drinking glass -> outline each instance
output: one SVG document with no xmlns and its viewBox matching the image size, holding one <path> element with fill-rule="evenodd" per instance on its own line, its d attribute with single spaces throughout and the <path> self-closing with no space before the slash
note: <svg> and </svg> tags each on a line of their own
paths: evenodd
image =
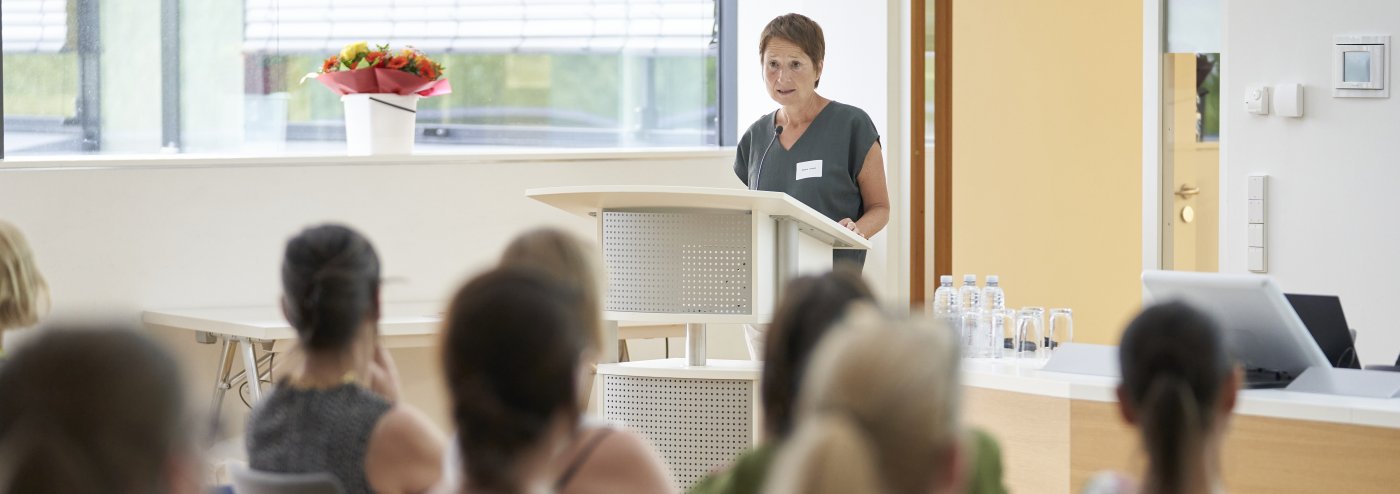
<svg viewBox="0 0 1400 494">
<path fill-rule="evenodd" d="M 961 355 L 966 358 L 975 358 L 980 357 L 976 342 L 979 326 L 981 326 L 981 311 L 968 311 L 960 314 L 959 318 Z"/>
<path fill-rule="evenodd" d="M 1023 307 L 1017 316 L 1015 334 L 1013 341 L 1014 354 L 1018 358 L 1026 357 L 1031 358 L 1038 356 L 1042 342 L 1044 323 L 1044 309 L 1040 307 Z"/>
<path fill-rule="evenodd" d="M 993 310 L 990 316 L 991 322 L 989 334 L 989 349 L 991 358 L 1003 358 L 1006 349 L 1014 348 L 1012 345 L 1015 338 L 1017 311 L 1013 309 L 1003 309 L 999 310 Z M 1010 354 L 1015 355 L 1014 349 Z"/>
<path fill-rule="evenodd" d="M 1055 308 L 1050 310 L 1049 318 L 1047 344 L 1046 346 L 1048 351 L 1053 351 L 1062 344 L 1072 342 L 1073 336 L 1073 329 L 1072 310 L 1068 308 Z"/>
</svg>

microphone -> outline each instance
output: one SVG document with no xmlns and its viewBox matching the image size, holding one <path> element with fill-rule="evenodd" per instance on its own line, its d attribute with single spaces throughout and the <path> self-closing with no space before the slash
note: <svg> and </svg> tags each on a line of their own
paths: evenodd
<svg viewBox="0 0 1400 494">
<path fill-rule="evenodd" d="M 766 155 L 783 131 L 783 125 L 779 125 L 775 127 L 773 136 L 757 163 L 757 172 L 751 181 L 750 188 L 752 190 L 758 190 L 758 184 L 761 179 L 761 174 Z"/>
</svg>

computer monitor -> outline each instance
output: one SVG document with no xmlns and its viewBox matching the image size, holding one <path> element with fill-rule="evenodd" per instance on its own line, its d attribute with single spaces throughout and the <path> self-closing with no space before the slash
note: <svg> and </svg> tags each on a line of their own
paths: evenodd
<svg viewBox="0 0 1400 494">
<path fill-rule="evenodd" d="M 1332 366 L 1279 288 L 1268 277 L 1256 275 L 1163 271 L 1145 271 L 1142 276 L 1144 288 L 1155 303 L 1179 300 L 1195 307 L 1213 317 L 1222 328 L 1231 354 L 1249 369 L 1260 369 L 1286 373 L 1289 379 L 1296 377 L 1310 366 Z"/>
<path fill-rule="evenodd" d="M 1360 368 L 1349 326 L 1346 320 L 1339 297 L 1330 295 L 1287 294 L 1285 296 L 1328 360 L 1334 367 L 1358 369 Z"/>
</svg>

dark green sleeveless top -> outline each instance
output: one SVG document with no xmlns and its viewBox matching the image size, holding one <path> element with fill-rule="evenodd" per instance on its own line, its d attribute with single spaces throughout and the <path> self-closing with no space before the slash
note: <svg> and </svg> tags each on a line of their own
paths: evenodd
<svg viewBox="0 0 1400 494">
<path fill-rule="evenodd" d="M 752 188 L 755 180 L 760 190 L 784 192 L 834 221 L 846 218 L 857 220 L 864 214 L 863 201 L 856 179 L 872 146 L 880 141 L 878 131 L 869 116 L 861 109 L 831 100 L 816 116 L 809 127 L 789 150 L 775 140 L 775 112 L 766 115 L 750 126 L 741 138 L 738 146 L 734 167 L 739 179 Z M 865 250 L 835 250 L 832 257 L 835 263 L 854 263 L 859 268 L 863 267 L 866 254 Z"/>
</svg>

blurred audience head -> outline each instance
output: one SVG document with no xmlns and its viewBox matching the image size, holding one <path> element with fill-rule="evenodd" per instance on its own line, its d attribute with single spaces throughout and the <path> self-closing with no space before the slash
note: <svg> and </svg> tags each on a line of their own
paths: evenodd
<svg viewBox="0 0 1400 494">
<path fill-rule="evenodd" d="M 811 360 L 799 398 L 795 429 L 779 451 L 765 493 L 938 493 L 958 490 L 962 479 L 959 412 L 960 402 L 958 349 L 952 333 L 925 319 L 892 318 L 869 308 L 857 307 L 820 344 Z"/>
<path fill-rule="evenodd" d="M 69 493 L 143 493 L 197 492 L 200 478 L 194 451 L 192 431 L 177 363 L 164 349 L 137 330 L 118 326 L 72 324 L 65 326 L 47 326 L 0 365 L 0 463 L 0 492 Z"/>
<path fill-rule="evenodd" d="M 535 268 L 557 279 L 578 293 L 578 303 L 575 308 L 577 318 L 583 325 L 585 341 L 592 352 L 601 352 L 604 344 L 602 332 L 602 295 L 606 281 L 599 253 L 586 242 L 574 235 L 556 228 L 539 228 L 519 235 L 507 246 L 500 262 L 502 266 L 518 265 Z"/>
<path fill-rule="evenodd" d="M 36 325 L 43 312 L 48 309 L 48 285 L 36 266 L 33 252 L 22 233 L 12 224 L 0 220 L 0 331 L 30 327 Z"/>
<path fill-rule="evenodd" d="M 520 266 L 502 266 L 471 279 L 452 299 L 446 319 L 442 358 L 451 397 L 453 419 L 459 430 L 457 441 L 465 459 L 464 484 L 470 490 L 517 492 L 527 487 L 529 465 L 548 461 L 566 443 L 578 422 L 581 404 L 576 376 L 589 343 L 588 333 L 575 312 L 582 298 L 578 291 L 543 271 Z"/>
<path fill-rule="evenodd" d="M 811 355 L 823 338 L 847 311 L 848 307 L 857 302 L 874 303 L 874 296 L 857 271 L 840 269 L 818 276 L 802 276 L 789 282 L 766 334 L 761 391 L 761 397 L 765 415 L 765 427 L 774 438 L 783 439 L 791 432 L 796 397 L 803 384 L 803 376 Z"/>
<path fill-rule="evenodd" d="M 369 241 L 358 232 L 342 225 L 328 224 L 306 228 L 287 243 L 282 267 L 283 305 L 288 320 L 296 330 L 303 349 L 310 353 L 343 351 L 354 343 L 365 325 L 378 320 L 379 310 L 380 262 L 375 250 Z"/>
<path fill-rule="evenodd" d="M 1212 441 L 1217 441 L 1225 428 L 1229 414 L 1233 409 L 1241 377 L 1228 354 L 1221 330 L 1210 317 L 1185 303 L 1171 302 L 1146 308 L 1129 324 L 1122 337 L 1119 350 L 1122 379 L 1118 392 L 1120 410 L 1124 418 L 1139 429 L 1151 465 L 1143 481 L 1146 492 L 1185 492 L 1187 478 L 1204 474 L 1207 461 L 1203 453 Z"/>
</svg>

